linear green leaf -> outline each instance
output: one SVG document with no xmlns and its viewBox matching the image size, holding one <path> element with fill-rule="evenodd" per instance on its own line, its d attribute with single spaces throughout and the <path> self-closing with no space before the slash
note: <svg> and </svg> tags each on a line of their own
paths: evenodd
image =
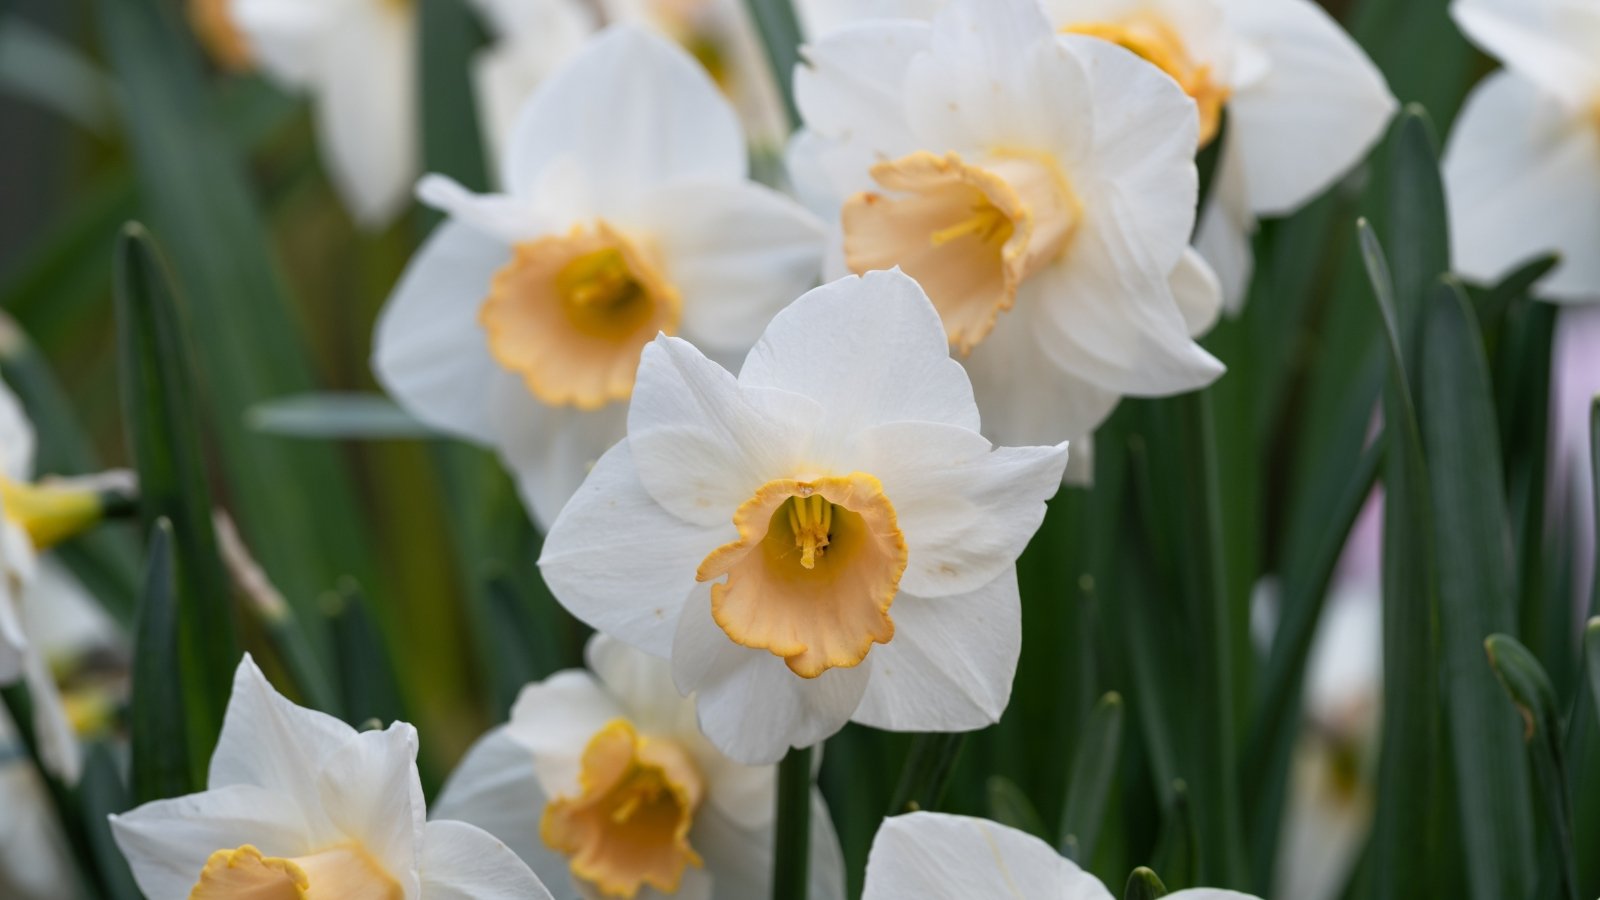
<svg viewBox="0 0 1600 900">
<path fill-rule="evenodd" d="M 191 771 L 199 772 L 219 733 L 238 656 L 230 598 L 233 590 L 220 559 L 212 521 L 212 503 L 191 387 L 196 383 L 167 272 L 150 238 L 140 225 L 128 225 L 117 245 L 115 289 L 122 408 L 128 443 L 139 478 L 141 519 L 148 531 L 162 518 L 172 523 L 174 555 L 183 562 L 173 579 L 178 611 L 178 663 L 182 675 Z M 135 784 L 135 797 L 143 797 L 148 785 Z M 168 741 L 175 732 L 165 731 L 160 738 Z"/>
<path fill-rule="evenodd" d="M 1395 318 L 1405 359 L 1409 361 L 1417 351 L 1417 331 L 1424 302 L 1437 278 L 1450 270 L 1448 218 L 1432 123 L 1423 107 L 1412 104 L 1404 110 L 1395 130 L 1391 179 L 1388 185 L 1389 215 L 1385 245 L 1393 276 Z"/>
<path fill-rule="evenodd" d="M 783 102 L 791 128 L 799 128 L 801 121 L 793 96 L 793 72 L 800 59 L 800 47 L 803 42 L 803 34 L 791 0 L 744 0 L 757 27 L 771 71 Z"/>
<path fill-rule="evenodd" d="M 1437 794 L 1431 775 L 1439 770 L 1439 650 L 1437 630 L 1438 585 L 1432 529 L 1434 525 L 1429 478 L 1407 366 L 1394 289 L 1382 248 L 1366 222 L 1357 225 L 1363 256 L 1384 323 L 1385 338 L 1390 354 L 1390 373 L 1383 406 L 1389 445 L 1384 467 L 1385 503 L 1383 561 L 1384 695 L 1378 801 L 1368 859 L 1372 894 L 1380 900 L 1401 900 L 1430 894 L 1439 852 Z"/>
<path fill-rule="evenodd" d="M 1002 824 L 1041 838 L 1048 836 L 1048 831 L 1038 811 L 1017 783 L 1003 776 L 993 774 L 985 782 L 986 804 L 989 818 Z"/>
<path fill-rule="evenodd" d="M 386 396 L 380 394 L 352 393 L 310 392 L 264 401 L 247 410 L 245 418 L 250 428 L 276 436 L 327 440 L 379 440 L 432 438 L 437 434 Z"/>
<path fill-rule="evenodd" d="M 917 810 L 938 810 L 954 768 L 967 737 L 967 733 L 929 733 L 917 735 L 907 756 L 887 815 L 896 815 Z"/>
<path fill-rule="evenodd" d="M 484 42 L 484 34 L 466 0 L 424 0 L 418 5 L 421 67 L 422 139 L 423 157 L 429 171 L 446 174 L 472 190 L 488 190 L 489 182 L 477 104 L 477 96 L 472 80 L 474 55 Z M 435 211 L 426 216 L 431 226 L 443 216 Z"/>
<path fill-rule="evenodd" d="M 312 389 L 315 383 L 306 349 L 297 331 L 268 233 L 247 183 L 241 151 L 217 116 L 195 46 L 162 0 L 100 0 L 96 5 L 103 44 L 118 82 L 122 118 L 138 177 L 141 201 L 152 225 L 172 251 L 171 261 L 196 336 L 197 399 L 209 411 L 232 509 L 246 538 L 305 621 L 314 622 L 314 602 L 320 591 L 347 573 L 368 579 L 372 566 L 350 477 L 336 448 L 277 440 L 247 429 L 241 413 L 259 402 Z M 184 525 L 174 519 L 181 545 Z"/>
<path fill-rule="evenodd" d="M 329 595 L 326 600 L 332 626 L 342 707 L 346 721 L 358 728 L 370 720 L 386 723 L 408 719 L 394 666 L 381 634 L 367 609 L 367 598 L 353 581 L 346 580 L 337 592 Z"/>
<path fill-rule="evenodd" d="M 779 765 L 776 781 L 776 824 L 772 834 L 774 842 L 772 892 L 772 900 L 804 900 L 808 895 L 810 820 L 812 809 L 812 763 L 814 748 L 792 748 Z"/>
<path fill-rule="evenodd" d="M 1499 485 L 1504 484 L 1487 358 L 1470 304 L 1459 284 L 1449 279 L 1440 282 L 1427 309 L 1420 369 L 1422 426 L 1431 481 L 1439 578 L 1440 616 L 1451 753 L 1471 895 L 1479 900 L 1526 896 L 1534 885 L 1536 862 L 1529 785 L 1517 718 L 1496 701 L 1501 690 L 1480 656 L 1484 635 L 1514 629 L 1516 618 L 1508 514 Z"/>
<path fill-rule="evenodd" d="M 87 748 L 84 770 L 78 788 L 78 799 L 88 848 L 95 862 L 98 876 L 110 900 L 139 900 L 143 895 L 139 892 L 125 858 L 114 843 L 107 816 L 128 810 L 130 804 L 127 790 L 122 781 L 110 748 L 105 743 L 95 743 Z"/>
<path fill-rule="evenodd" d="M 188 731 L 182 659 L 179 649 L 180 625 L 174 570 L 172 523 L 162 517 L 151 530 L 137 624 L 129 708 L 131 792 L 135 804 L 179 796 L 205 787 L 198 774 L 199 768 L 190 764 L 189 742 L 172 738 Z"/>
<path fill-rule="evenodd" d="M 1539 794 L 1556 855 L 1558 880 L 1564 900 L 1578 900 L 1568 788 L 1566 779 L 1560 714 L 1554 690 L 1544 669 L 1526 648 L 1509 635 L 1493 634 L 1483 643 L 1491 666 L 1523 722 L 1523 735 L 1540 788 Z"/>
<path fill-rule="evenodd" d="M 1111 788 L 1115 782 L 1121 748 L 1125 709 L 1121 696 L 1111 691 L 1100 699 L 1090 715 L 1072 763 L 1067 795 L 1059 832 L 1061 847 L 1074 849 L 1069 855 L 1082 864 L 1092 859 L 1103 822 Z"/>
<path fill-rule="evenodd" d="M 1585 658 L 1585 667 L 1587 675 L 1590 700 L 1596 717 L 1595 721 L 1600 721 L 1600 616 L 1587 620 L 1583 635 Z"/>
</svg>

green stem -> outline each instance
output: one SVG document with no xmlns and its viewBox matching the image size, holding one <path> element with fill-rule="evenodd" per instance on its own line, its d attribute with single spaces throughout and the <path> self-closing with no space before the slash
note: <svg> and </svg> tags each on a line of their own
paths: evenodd
<svg viewBox="0 0 1600 900">
<path fill-rule="evenodd" d="M 779 765 L 777 780 L 777 817 L 774 840 L 772 900 L 804 900 L 808 893 L 809 849 L 813 747 L 792 749 Z"/>
</svg>

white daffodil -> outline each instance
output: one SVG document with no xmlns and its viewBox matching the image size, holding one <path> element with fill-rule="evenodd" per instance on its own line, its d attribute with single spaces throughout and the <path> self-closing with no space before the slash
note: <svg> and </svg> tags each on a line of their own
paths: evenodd
<svg viewBox="0 0 1600 900">
<path fill-rule="evenodd" d="M 746 148 L 733 112 L 701 68 L 680 48 L 642 28 L 615 25 L 591 43 L 529 100 L 504 159 L 505 195 L 473 195 L 441 176 L 424 179 L 419 194 L 451 215 L 415 257 L 378 322 L 373 367 L 394 397 L 428 424 L 499 449 L 541 525 L 549 524 L 603 450 L 622 436 L 640 350 L 659 333 L 685 335 L 725 360 L 746 351 L 776 311 L 816 280 L 825 228 L 798 204 L 747 179 Z"/>
<path fill-rule="evenodd" d="M 103 504 L 93 480 L 62 480 L 33 484 L 35 435 L 18 399 L 4 383 L 0 381 L 0 686 L 23 682 L 33 702 L 35 731 L 42 760 L 51 772 L 70 784 L 77 780 L 81 762 L 77 740 L 46 657 L 46 649 L 30 625 L 49 619 L 30 607 L 48 603 L 62 592 L 62 578 L 42 578 L 39 552 L 88 528 L 101 518 Z"/>
<path fill-rule="evenodd" d="M 1542 297 L 1565 302 L 1600 302 L 1600 168 L 1600 4 L 1589 0 L 1454 0 L 1450 12 L 1467 37 L 1506 66 L 1484 79 L 1468 98 L 1451 133 L 1443 158 L 1454 263 L 1465 276 L 1491 282 L 1533 256 L 1560 251 L 1561 263 L 1542 283 Z"/>
<path fill-rule="evenodd" d="M 796 71 L 796 96 L 809 129 L 790 152 L 800 170 L 825 172 L 841 203 L 844 264 L 856 273 L 899 266 L 926 288 L 971 376 L 988 435 L 1001 443 L 1042 443 L 1087 436 L 1124 395 L 1163 396 L 1206 386 L 1224 370 L 1192 337 L 1212 324 L 1221 305 L 1217 281 L 1189 247 L 1197 190 L 1195 105 L 1170 78 L 1126 51 L 1097 38 L 1058 35 L 1033 0 L 957 0 L 929 24 L 883 20 L 836 32 L 806 49 L 809 64 Z"/>
<path fill-rule="evenodd" d="M 504 146 L 523 101 L 603 23 L 640 25 L 675 41 L 698 60 L 735 107 L 755 147 L 778 147 L 788 133 L 783 108 L 749 14 L 742 0 L 475 0 L 498 40 L 477 59 L 475 70 L 480 110 L 490 147 Z"/>
<path fill-rule="evenodd" d="M 432 815 L 476 824 L 507 843 L 549 884 L 571 886 L 583 898 L 743 900 L 770 896 L 775 795 L 774 766 L 740 766 L 716 750 L 697 729 L 694 701 L 678 696 L 669 663 L 598 634 L 586 650 L 590 671 L 568 670 L 522 689 L 509 723 L 485 735 L 469 752 L 445 786 Z M 821 794 L 813 790 L 810 900 L 835 900 L 844 896 L 842 858 Z"/>
<path fill-rule="evenodd" d="M 929 812 L 918 812 L 885 819 L 877 832 L 869 854 L 863 900 L 966 900 L 979 897 L 1021 900 L 1112 900 L 1113 896 L 1104 884 L 1033 835 L 983 819 Z M 1172 900 L 1256 900 L 1248 895 L 1226 890 L 1200 888 L 1175 891 L 1165 895 Z"/>
<path fill-rule="evenodd" d="M 923 731 L 976 729 L 996 721 L 1007 704 L 1021 644 L 1020 608 L 1014 562 L 1041 521 L 1066 461 L 1066 447 L 995 448 L 978 433 L 978 412 L 965 371 L 951 358 L 936 311 L 916 282 L 896 270 L 847 278 L 812 291 L 776 316 L 736 377 L 681 339 L 660 337 L 644 350 L 624 440 L 605 454 L 551 530 L 539 564 L 554 594 L 570 611 L 599 630 L 671 660 L 679 692 L 696 692 L 701 727 L 718 748 L 741 763 L 764 764 L 830 736 L 851 719 L 880 728 Z"/>
<path fill-rule="evenodd" d="M 1062 32 L 1103 38 L 1143 57 L 1171 76 L 1195 100 L 1200 118 L 1199 147 L 1215 139 L 1226 109 L 1227 125 L 1212 200 L 1202 214 L 1197 245 L 1220 278 L 1231 310 L 1242 304 L 1253 269 L 1251 239 L 1259 218 L 1289 214 L 1317 195 L 1362 159 L 1381 135 L 1396 106 L 1379 70 L 1333 19 L 1312 0 L 1038 0 L 1052 25 Z M 802 5 L 815 37 L 846 24 L 885 18 L 932 18 L 949 0 L 811 0 Z"/>
<path fill-rule="evenodd" d="M 403 212 L 419 167 L 416 0 L 228 0 L 225 12 L 216 10 L 216 2 L 193 0 L 193 20 L 214 56 L 224 61 L 250 59 L 285 89 L 307 94 L 311 99 L 317 138 L 330 179 L 353 217 L 364 226 L 381 227 Z"/>
<path fill-rule="evenodd" d="M 273 689 L 248 655 L 238 667 L 219 742 L 211 760 L 206 792 L 147 803 L 125 814 L 110 816 L 113 834 L 141 889 L 150 900 L 232 900 L 245 897 L 278 900 L 550 900 L 550 895 L 529 868 L 500 841 L 476 827 L 461 822 L 425 822 L 425 805 L 416 765 L 417 733 L 409 724 L 396 723 L 384 731 L 359 732 L 329 715 L 294 705 Z"/>
</svg>

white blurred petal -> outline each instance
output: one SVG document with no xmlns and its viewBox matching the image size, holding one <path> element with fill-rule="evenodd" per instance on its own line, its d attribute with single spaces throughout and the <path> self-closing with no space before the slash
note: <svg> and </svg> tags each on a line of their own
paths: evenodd
<svg viewBox="0 0 1600 900">
<path fill-rule="evenodd" d="M 1216 323 L 1223 305 L 1222 285 L 1217 275 L 1198 252 L 1193 249 L 1186 251 L 1169 277 L 1172 292 L 1192 336 L 1198 338 L 1206 334 Z"/>
<path fill-rule="evenodd" d="M 1536 83 L 1575 110 L 1593 101 L 1594 92 L 1600 89 L 1600 58 L 1593 49 L 1600 45 L 1600 8 L 1587 0 L 1457 0 L 1450 5 L 1451 14 L 1469 39 L 1502 61 L 1507 68 Z"/>
<path fill-rule="evenodd" d="M 503 843 L 485 831 L 465 823 L 453 821 L 434 821 L 426 824 L 420 862 L 421 900 L 551 900 L 551 894 L 522 860 Z"/>
<path fill-rule="evenodd" d="M 490 730 L 471 747 L 453 771 L 429 811 L 430 820 L 458 820 L 477 826 L 505 843 L 548 884 L 565 885 L 569 869 L 566 858 L 546 847 L 539 833 L 546 800 L 536 777 L 532 752 L 510 734 L 508 725 Z"/>
<path fill-rule="evenodd" d="M 349 740 L 327 758 L 315 781 L 325 815 L 346 840 L 356 840 L 397 880 L 408 897 L 417 896 L 419 853 L 422 847 L 426 808 L 416 764 L 418 737 L 414 726 L 398 721 L 383 731 L 364 731 Z"/>
<path fill-rule="evenodd" d="M 1046 900 L 1112 900 L 1112 894 L 1098 881 L 1042 841 L 1023 832 L 988 820 L 928 812 L 918 812 L 886 819 L 874 839 L 868 862 L 863 900 L 965 900 L 977 897 L 1011 897 Z"/>
</svg>

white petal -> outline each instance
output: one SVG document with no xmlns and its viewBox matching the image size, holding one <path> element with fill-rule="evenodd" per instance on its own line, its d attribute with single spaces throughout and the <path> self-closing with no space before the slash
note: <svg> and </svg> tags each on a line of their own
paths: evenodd
<svg viewBox="0 0 1600 900">
<path fill-rule="evenodd" d="M 1062 370 L 1052 357 L 1055 348 L 1045 346 L 1053 329 L 1033 324 L 1040 313 L 1036 303 L 1001 316 L 994 330 L 965 361 L 983 417 L 983 433 L 997 444 L 1012 446 L 1051 444 L 1067 439 L 1072 441 L 1069 466 L 1079 457 L 1079 440 L 1100 424 L 1117 405 L 1121 397 Z"/>
<path fill-rule="evenodd" d="M 909 551 L 908 566 L 899 585 L 902 591 L 925 596 L 942 596 L 971 592 L 993 581 L 1002 571 L 1011 567 L 1044 518 L 1046 500 L 1058 490 L 1067 458 L 1067 446 L 1011 448 L 996 448 L 976 432 L 935 423 L 905 422 L 877 426 L 861 436 L 862 468 L 879 478 L 893 507 Z"/>
<path fill-rule="evenodd" d="M 319 813 L 321 802 L 315 781 L 329 758 L 357 736 L 353 728 L 330 715 L 295 705 L 273 688 L 247 653 L 237 668 L 230 697 L 218 743 L 210 762 L 208 787 L 215 789 L 233 785 L 255 785 L 293 799 L 323 836 L 330 825 Z"/>
<path fill-rule="evenodd" d="M 665 511 L 645 489 L 635 468 L 628 442 L 624 440 L 601 457 L 585 484 L 562 511 L 545 542 L 539 566 L 554 595 L 568 611 L 596 629 L 663 657 L 670 654 L 679 611 L 696 582 L 695 575 L 699 564 L 727 534 L 691 525 Z"/>
<path fill-rule="evenodd" d="M 1223 304 L 1222 286 L 1217 275 L 1198 252 L 1192 249 L 1186 251 L 1169 277 L 1172 292 L 1192 337 L 1198 338 L 1210 331 L 1219 317 Z"/>
<path fill-rule="evenodd" d="M 1192 340 L 1168 279 L 1173 267 L 1155 268 L 1121 197 L 1109 193 L 1098 200 L 1103 207 L 1080 225 L 1070 256 L 1027 283 L 1017 305 L 1038 303 L 1035 325 L 1045 331 L 1041 343 L 1060 368 L 1111 392 L 1144 396 L 1159 396 L 1192 390 L 1212 383 L 1224 370 L 1222 364 Z"/>
<path fill-rule="evenodd" d="M 823 223 L 794 201 L 770 188 L 747 182 L 682 182 L 651 194 L 638 222 L 642 232 L 649 234 L 664 263 L 664 273 L 683 298 L 682 336 L 702 347 L 724 348 L 740 354 L 748 350 L 777 312 L 817 283 L 827 231 Z"/>
<path fill-rule="evenodd" d="M 594 411 L 546 406 L 529 392 L 520 378 L 508 377 L 495 380 L 490 389 L 489 405 L 493 411 L 494 442 L 506 467 L 514 474 L 519 492 L 539 529 L 548 531 L 567 502 L 578 490 L 603 454 L 625 436 L 627 404 L 613 403 Z"/>
<path fill-rule="evenodd" d="M 28 652 L 29 643 L 23 624 L 16 590 L 9 582 L 9 573 L 0 572 L 0 685 L 11 685 L 23 676 L 24 658 Z"/>
<path fill-rule="evenodd" d="M 843 278 L 809 292 L 778 315 L 751 352 L 738 378 L 741 385 L 775 388 L 808 396 L 823 406 L 832 431 L 846 434 L 892 420 L 940 422 L 973 430 L 979 427 L 978 411 L 967 376 L 959 364 L 950 359 L 944 328 L 922 288 L 906 274 L 896 270 Z"/>
<path fill-rule="evenodd" d="M 946 5 L 946 0 L 798 0 L 795 5 L 805 27 L 805 32 L 814 39 L 840 29 L 863 22 L 887 19 L 906 19 L 931 20 L 937 12 Z"/>
<path fill-rule="evenodd" d="M 773 836 L 771 825 L 753 829 L 743 827 L 713 809 L 703 808 L 696 817 L 690 843 L 703 855 L 707 870 L 714 875 L 714 900 L 741 900 L 771 896 Z M 844 900 L 845 890 L 842 854 L 827 808 L 819 791 L 812 792 L 809 861 L 808 900 Z"/>
<path fill-rule="evenodd" d="M 543 794 L 547 797 L 577 794 L 582 754 L 593 736 L 614 720 L 627 717 L 626 711 L 608 694 L 589 672 L 581 670 L 564 670 L 543 681 L 524 686 L 514 706 L 505 733 L 532 755 L 533 770 Z"/>
<path fill-rule="evenodd" d="M 211 852 L 252 844 L 266 856 L 291 857 L 305 855 L 319 847 L 308 838 L 308 826 L 292 797 L 256 786 L 240 784 L 171 799 L 147 803 L 127 813 L 110 817 L 113 837 L 130 866 L 141 891 L 151 898 L 181 898 L 189 896 Z"/>
<path fill-rule="evenodd" d="M 1211 194 L 1198 226 L 1194 246 L 1216 274 L 1222 286 L 1224 305 L 1230 314 L 1237 314 L 1243 307 L 1254 272 L 1253 237 L 1259 224 L 1250 209 L 1242 156 L 1231 133 L 1222 136 L 1223 144 Z"/>
<path fill-rule="evenodd" d="M 1094 478 L 1094 438 L 1090 436 L 1073 441 L 1068 465 L 1063 475 L 1063 484 L 1074 486 L 1092 486 Z"/>
<path fill-rule="evenodd" d="M 426 825 L 420 863 L 423 900 L 551 900 L 551 894 L 523 861 L 503 843 L 488 833 L 469 824 L 453 821 L 434 821 Z"/>
<path fill-rule="evenodd" d="M 900 731 L 962 731 L 979 729 L 997 721 L 1008 703 L 1021 645 L 1021 607 L 1014 566 L 1009 566 L 990 583 L 970 593 L 933 598 L 915 596 L 902 590 L 889 611 L 895 622 L 895 636 L 889 643 L 872 648 L 873 677 L 853 720 L 878 728 Z"/>
<path fill-rule="evenodd" d="M 833 180 L 833 188 L 841 197 L 873 186 L 868 169 L 879 158 L 895 158 L 915 151 L 919 145 L 906 118 L 906 84 L 913 58 L 928 47 L 932 30 L 922 22 L 876 22 L 871 25 L 839 31 L 802 48 L 803 64 L 796 67 L 794 78 L 795 101 L 808 129 L 817 139 L 816 167 Z"/>
<path fill-rule="evenodd" d="M 495 435 L 488 386 L 501 379 L 515 379 L 492 358 L 478 316 L 494 273 L 510 260 L 509 248 L 463 224 L 451 221 L 442 225 L 416 253 L 379 317 L 374 335 L 373 371 L 385 390 L 409 411 L 430 425 L 481 443 L 491 443 Z"/>
<path fill-rule="evenodd" d="M 1228 102 L 1226 130 L 1238 140 L 1252 210 L 1259 215 L 1286 215 L 1322 191 L 1362 159 L 1381 136 L 1397 105 L 1378 69 L 1349 35 L 1320 7 L 1309 0 L 1230 0 L 1227 7 L 1230 22 L 1267 54 L 1271 64 L 1265 76 L 1239 90 Z"/>
<path fill-rule="evenodd" d="M 1468 98 L 1447 144 L 1443 160 L 1443 172 L 1450 209 L 1452 247 L 1456 268 L 1469 277 L 1489 283 L 1536 255 L 1558 250 L 1563 261 L 1539 288 L 1540 295 L 1562 300 L 1600 300 L 1600 255 L 1593 251 L 1600 243 L 1600 131 L 1588 121 L 1571 119 L 1560 105 L 1523 78 L 1504 72 L 1489 76 Z"/>
<path fill-rule="evenodd" d="M 539 88 L 521 112 L 506 155 L 503 183 L 512 195 L 534 196 L 548 167 L 562 159 L 575 162 L 589 185 L 596 207 L 591 213 L 607 218 L 630 209 L 646 191 L 682 179 L 741 180 L 747 171 L 746 150 L 737 118 L 703 69 L 679 47 L 645 29 L 623 25 L 607 29 Z"/>
<path fill-rule="evenodd" d="M 1174 900 L 1260 900 L 1257 897 L 1239 892 L 1212 888 L 1192 888 L 1174 892 L 1166 895 Z"/>
<path fill-rule="evenodd" d="M 31 479 L 33 475 L 36 440 L 34 429 L 18 397 L 4 382 L 0 380 L 0 475 L 15 481 L 25 481 Z"/>
<path fill-rule="evenodd" d="M 1023 832 L 987 820 L 929 812 L 918 812 L 886 819 L 874 839 L 869 856 L 863 900 L 964 900 L 975 897 L 1049 898 L 1053 900 L 1111 900 L 1112 895 L 1097 879 L 1081 870 L 1042 841 Z"/>
<path fill-rule="evenodd" d="M 1600 88 L 1600 62 L 1593 49 L 1600 44 L 1600 9 L 1586 0 L 1456 0 L 1449 8 L 1458 25 L 1472 41 L 1502 61 L 1510 69 L 1535 82 L 1575 110 L 1593 101 L 1594 91 Z"/>
<path fill-rule="evenodd" d="M 566 858 L 546 847 L 539 833 L 547 800 L 536 777 L 533 754 L 503 726 L 490 730 L 467 751 L 429 809 L 430 820 L 461 820 L 484 830 L 503 842 L 547 884 L 565 885 L 569 871 Z"/>
<path fill-rule="evenodd" d="M 230 0 L 229 12 L 242 34 L 246 36 L 252 52 L 269 75 L 289 87 L 302 88 L 314 82 L 321 61 L 320 46 L 332 29 L 344 4 L 330 3 L 325 0 Z"/>
<path fill-rule="evenodd" d="M 562 218 L 543 214 L 543 205 L 531 199 L 502 194 L 479 194 L 468 189 L 453 179 L 439 174 L 427 174 L 418 181 L 416 191 L 417 198 L 432 208 L 446 213 L 455 221 L 469 226 L 484 236 L 505 247 L 536 238 L 549 231 L 562 230 L 566 223 Z M 487 283 L 482 294 L 487 295 Z"/>
<path fill-rule="evenodd" d="M 383 731 L 363 731 L 329 756 L 316 781 L 325 815 L 348 840 L 359 841 L 400 883 L 408 898 L 416 896 L 419 847 L 425 823 L 426 807 L 416 764 L 418 739 L 415 727 L 399 721 Z"/>
<path fill-rule="evenodd" d="M 1193 102 L 1171 78 L 1125 49 L 1101 39 L 1069 34 L 1059 39 L 1083 63 L 1092 100 L 1092 145 L 1087 158 L 1068 167 L 1067 174 L 1085 207 L 1084 216 L 1091 222 L 1114 216 L 1140 258 L 1162 274 L 1172 270 L 1189 244 L 1195 219 L 1199 177 L 1194 163 L 1198 133 L 1198 116 Z M 1068 251 L 1074 258 L 1098 251 L 1076 245 Z M 1081 121 L 1064 126 L 1083 129 Z"/>
<path fill-rule="evenodd" d="M 1072 139 L 1073 132 L 1062 128 L 1067 119 L 1086 120 L 1087 105 L 1082 88 L 1084 73 L 1076 58 L 1055 43 L 1055 34 L 1035 0 L 957 0 L 935 17 L 929 50 L 913 59 L 907 82 L 907 108 L 909 120 L 924 149 L 970 151 L 1009 146 L 1052 151 L 1056 138 Z"/>
<path fill-rule="evenodd" d="M 82 758 L 77 736 L 64 708 L 62 695 L 43 656 L 42 647 L 34 646 L 23 653 L 23 675 L 33 707 L 33 725 L 41 759 L 46 769 L 69 786 L 75 785 L 80 777 Z"/>
<path fill-rule="evenodd" d="M 711 618 L 709 587 L 697 591 L 683 610 L 673 651 L 674 676 L 680 690 L 696 692 L 700 724 L 707 737 L 728 757 L 751 766 L 777 763 L 791 747 L 806 747 L 819 743 L 843 727 L 860 702 L 870 676 L 871 658 L 852 668 L 834 668 L 813 679 L 803 679 L 788 669 L 782 659 L 764 650 L 752 650 L 733 643 Z"/>
<path fill-rule="evenodd" d="M 620 710 L 640 731 L 665 736 L 674 736 L 682 729 L 698 737 L 693 702 L 679 693 L 672 679 L 672 667 L 669 659 L 652 655 L 602 634 L 595 634 L 585 648 L 585 662 Z"/>
<path fill-rule="evenodd" d="M 365 227 L 382 227 L 405 208 L 419 164 L 416 76 L 416 17 L 411 10 L 400 11 L 383 4 L 348 4 L 348 13 L 339 17 L 333 32 L 321 41 L 314 107 L 317 136 L 330 177 L 354 218 Z"/>
<path fill-rule="evenodd" d="M 804 461 L 805 435 L 824 414 L 815 402 L 798 394 L 743 389 L 735 377 L 684 340 L 662 336 L 645 348 L 639 368 L 628 420 L 628 442 L 641 484 L 667 512 L 699 527 L 731 532 L 733 512 L 770 479 L 795 475 L 794 466 Z M 718 545 L 708 545 L 699 553 L 701 559 Z"/>
</svg>

